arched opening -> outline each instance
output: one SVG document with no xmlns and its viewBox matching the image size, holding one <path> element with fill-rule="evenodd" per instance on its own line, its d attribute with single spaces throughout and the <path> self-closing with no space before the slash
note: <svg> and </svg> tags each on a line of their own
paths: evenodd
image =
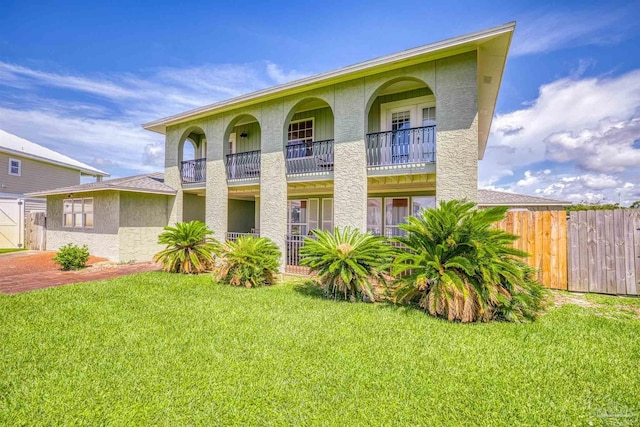
<svg viewBox="0 0 640 427">
<path fill-rule="evenodd" d="M 334 117 L 333 111 L 327 102 L 318 98 L 307 98 L 296 104 L 287 115 L 284 125 L 284 143 L 287 175 L 308 174 L 315 174 L 333 171 Z"/>
<path fill-rule="evenodd" d="M 261 127 L 257 118 L 248 114 L 243 114 L 230 121 L 225 130 L 224 138 L 225 144 L 224 150 L 227 179 L 229 183 L 228 196 L 227 239 L 234 240 L 239 236 L 245 234 L 260 234 L 257 225 L 259 221 L 259 206 L 258 202 L 261 159 Z"/>
<path fill-rule="evenodd" d="M 369 167 L 382 167 L 392 165 L 398 165 L 431 163 L 435 162 L 436 112 L 436 101 L 433 92 L 423 81 L 413 78 L 398 78 L 387 82 L 379 87 L 369 100 L 367 107 L 367 154 Z"/>
<path fill-rule="evenodd" d="M 184 132 L 182 137 L 178 146 L 178 156 L 182 182 L 184 184 L 189 184 L 204 183 L 206 179 L 206 137 L 204 131 L 198 127 L 191 127 Z"/>
<path fill-rule="evenodd" d="M 261 127 L 257 119 L 253 116 L 248 114 L 243 114 L 233 119 L 228 125 L 225 132 L 225 145 L 224 149 L 226 154 L 227 180 L 255 180 L 259 178 L 260 174 Z"/>
<path fill-rule="evenodd" d="M 377 89 L 368 101 L 366 121 L 366 147 L 369 176 L 367 186 L 367 230 L 375 234 L 390 236 L 404 235 L 404 231 L 399 226 L 406 221 L 407 217 L 416 215 L 421 209 L 435 206 L 435 170 L 434 166 L 436 151 L 436 100 L 433 92 L 425 82 L 411 77 L 404 77 L 387 81 Z M 382 181 L 375 173 L 388 174 Z"/>
</svg>

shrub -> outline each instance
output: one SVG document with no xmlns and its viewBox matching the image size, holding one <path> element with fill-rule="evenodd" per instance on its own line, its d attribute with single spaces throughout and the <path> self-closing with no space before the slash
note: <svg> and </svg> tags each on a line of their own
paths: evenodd
<svg viewBox="0 0 640 427">
<path fill-rule="evenodd" d="M 265 237 L 249 236 L 240 236 L 235 242 L 229 241 L 223 246 L 221 254 L 221 264 L 217 274 L 220 281 L 233 286 L 257 287 L 265 285 L 271 285 L 276 282 L 281 254 L 280 250 L 274 242 Z"/>
<path fill-rule="evenodd" d="M 494 223 L 505 217 L 506 207 L 477 210 L 474 203 L 459 201 L 440 202 L 439 208 L 424 210 L 416 217 L 408 218 L 408 223 L 400 226 L 408 235 L 397 239 L 410 250 L 398 253 L 393 266 L 397 287 L 393 292 L 398 302 L 416 300 L 419 305 L 433 315 L 463 322 L 498 319 L 513 321 L 532 320 L 542 308 L 544 301 L 543 288 L 535 281 L 534 271 L 520 260 L 527 254 L 510 246 L 518 237 L 493 227 Z"/>
<path fill-rule="evenodd" d="M 61 247 L 53 258 L 53 261 L 60 265 L 63 271 L 75 270 L 79 270 L 85 267 L 90 256 L 87 244 L 80 247 L 69 242 L 67 245 Z"/>
<path fill-rule="evenodd" d="M 220 243 L 209 235 L 213 233 L 205 224 L 199 221 L 177 223 L 174 227 L 167 226 L 158 238 L 158 243 L 167 245 L 165 249 L 157 253 L 154 257 L 154 261 L 162 263 L 165 271 L 172 272 L 192 274 L 200 273 L 208 269 L 212 268 L 215 262 L 215 255 L 220 251 Z"/>
<path fill-rule="evenodd" d="M 384 283 L 383 269 L 387 266 L 391 258 L 392 249 L 381 236 L 375 236 L 370 233 L 362 233 L 356 229 L 345 228 L 341 231 L 336 227 L 333 232 L 318 230 L 312 231 L 317 240 L 305 237 L 304 244 L 300 251 L 302 264 L 311 267 L 311 271 L 317 272 L 321 285 L 326 295 L 336 297 L 340 295 L 347 299 L 353 300 L 366 298 L 370 301 L 374 301 L 375 297 L 372 286 L 372 281 L 376 280 Z"/>
</svg>

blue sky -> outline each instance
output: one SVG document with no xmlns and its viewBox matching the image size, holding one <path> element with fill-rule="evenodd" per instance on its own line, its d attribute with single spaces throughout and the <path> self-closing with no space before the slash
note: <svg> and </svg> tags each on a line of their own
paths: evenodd
<svg viewBox="0 0 640 427">
<path fill-rule="evenodd" d="M 191 2 L 108 2 L 103 3 L 4 1 L 0 13 L 0 128 L 121 176 L 162 169 L 164 137 L 141 129 L 139 124 L 229 97 L 402 50 L 516 20 L 516 31 L 504 76 L 485 160 L 480 162 L 480 186 L 576 201 L 628 202 L 640 199 L 640 23 L 640 2 L 534 2 L 366 2 L 366 6 L 344 2 Z"/>
</svg>

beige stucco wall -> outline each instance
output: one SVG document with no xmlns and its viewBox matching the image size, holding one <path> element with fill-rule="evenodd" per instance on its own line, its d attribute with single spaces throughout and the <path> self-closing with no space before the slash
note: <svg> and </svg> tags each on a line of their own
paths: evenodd
<svg viewBox="0 0 640 427">
<path fill-rule="evenodd" d="M 74 194 L 72 198 L 83 198 L 94 197 L 94 228 L 74 229 L 62 227 L 63 215 L 63 202 L 67 195 L 55 196 L 48 196 L 47 201 L 47 250 L 56 250 L 70 242 L 80 246 L 86 244 L 89 248 L 90 253 L 96 256 L 103 257 L 119 262 L 119 243 L 118 232 L 120 217 L 119 213 L 120 207 L 120 200 L 119 193 L 115 191 Z"/>
<path fill-rule="evenodd" d="M 157 243 L 157 236 L 167 224 L 168 212 L 168 196 L 162 195 L 109 191 L 73 195 L 77 198 L 94 197 L 94 229 L 71 229 L 62 227 L 63 200 L 68 196 L 51 196 L 47 198 L 47 250 L 56 250 L 68 243 L 79 245 L 87 245 L 91 254 L 117 262 L 126 261 L 148 261 L 163 247 Z"/>
<path fill-rule="evenodd" d="M 205 222 L 205 197 L 190 193 L 185 192 L 183 195 L 183 221 L 191 221 L 196 220 L 200 221 Z"/>
<path fill-rule="evenodd" d="M 20 156 L 0 152 L 0 192 L 15 194 L 22 194 L 30 192 L 41 191 L 80 184 L 80 173 L 79 171 L 43 162 Z M 9 175 L 9 159 L 21 160 L 21 176 Z"/>
<path fill-rule="evenodd" d="M 195 126 L 203 130 L 207 139 L 206 223 L 216 231 L 217 238 L 222 238 L 227 230 L 228 192 L 224 159 L 228 146 L 225 136 L 234 120 L 245 113 L 257 118 L 261 132 L 261 155 L 260 202 L 256 205 L 261 235 L 271 237 L 284 251 L 284 236 L 286 232 L 286 219 L 287 181 L 284 162 L 285 128 L 297 105 L 306 99 L 319 98 L 328 104 L 334 114 L 334 183 L 335 225 L 366 228 L 367 172 L 365 149 L 365 136 L 369 125 L 367 112 L 382 87 L 399 80 L 407 78 L 424 82 L 435 95 L 438 125 L 437 132 L 436 195 L 438 199 L 464 198 L 477 200 L 478 125 L 477 114 L 477 64 L 476 51 L 373 75 L 261 103 L 169 127 L 166 136 L 166 184 L 181 188 L 178 170 L 178 150 L 181 138 Z M 183 196 L 181 191 L 168 203 L 170 222 L 181 221 L 183 209 Z M 433 191 L 431 184 L 425 190 Z"/>
</svg>

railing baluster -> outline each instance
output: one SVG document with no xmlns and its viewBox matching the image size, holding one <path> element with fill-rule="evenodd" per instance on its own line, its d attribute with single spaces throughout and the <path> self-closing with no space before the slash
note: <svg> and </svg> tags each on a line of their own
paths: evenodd
<svg viewBox="0 0 640 427">
<path fill-rule="evenodd" d="M 333 170 L 333 140 L 324 140 L 326 141 L 303 142 L 292 143 L 287 145 L 285 150 L 286 154 L 286 165 L 288 174 L 315 173 L 329 171 Z"/>
<path fill-rule="evenodd" d="M 227 155 L 226 160 L 227 179 L 231 180 L 238 179 L 258 178 L 260 175 L 260 162 L 261 150 L 256 150 L 254 151 L 230 154 Z"/>
<path fill-rule="evenodd" d="M 206 158 L 199 159 L 191 160 L 187 161 L 183 161 L 180 166 L 182 183 L 186 184 L 204 182 L 206 181 Z"/>
<path fill-rule="evenodd" d="M 435 162 L 436 136 L 436 126 L 425 126 L 416 128 L 404 129 L 393 131 L 379 132 L 367 134 L 366 151 L 368 166 L 373 167 L 408 164 L 412 164 L 431 163 Z"/>
</svg>

